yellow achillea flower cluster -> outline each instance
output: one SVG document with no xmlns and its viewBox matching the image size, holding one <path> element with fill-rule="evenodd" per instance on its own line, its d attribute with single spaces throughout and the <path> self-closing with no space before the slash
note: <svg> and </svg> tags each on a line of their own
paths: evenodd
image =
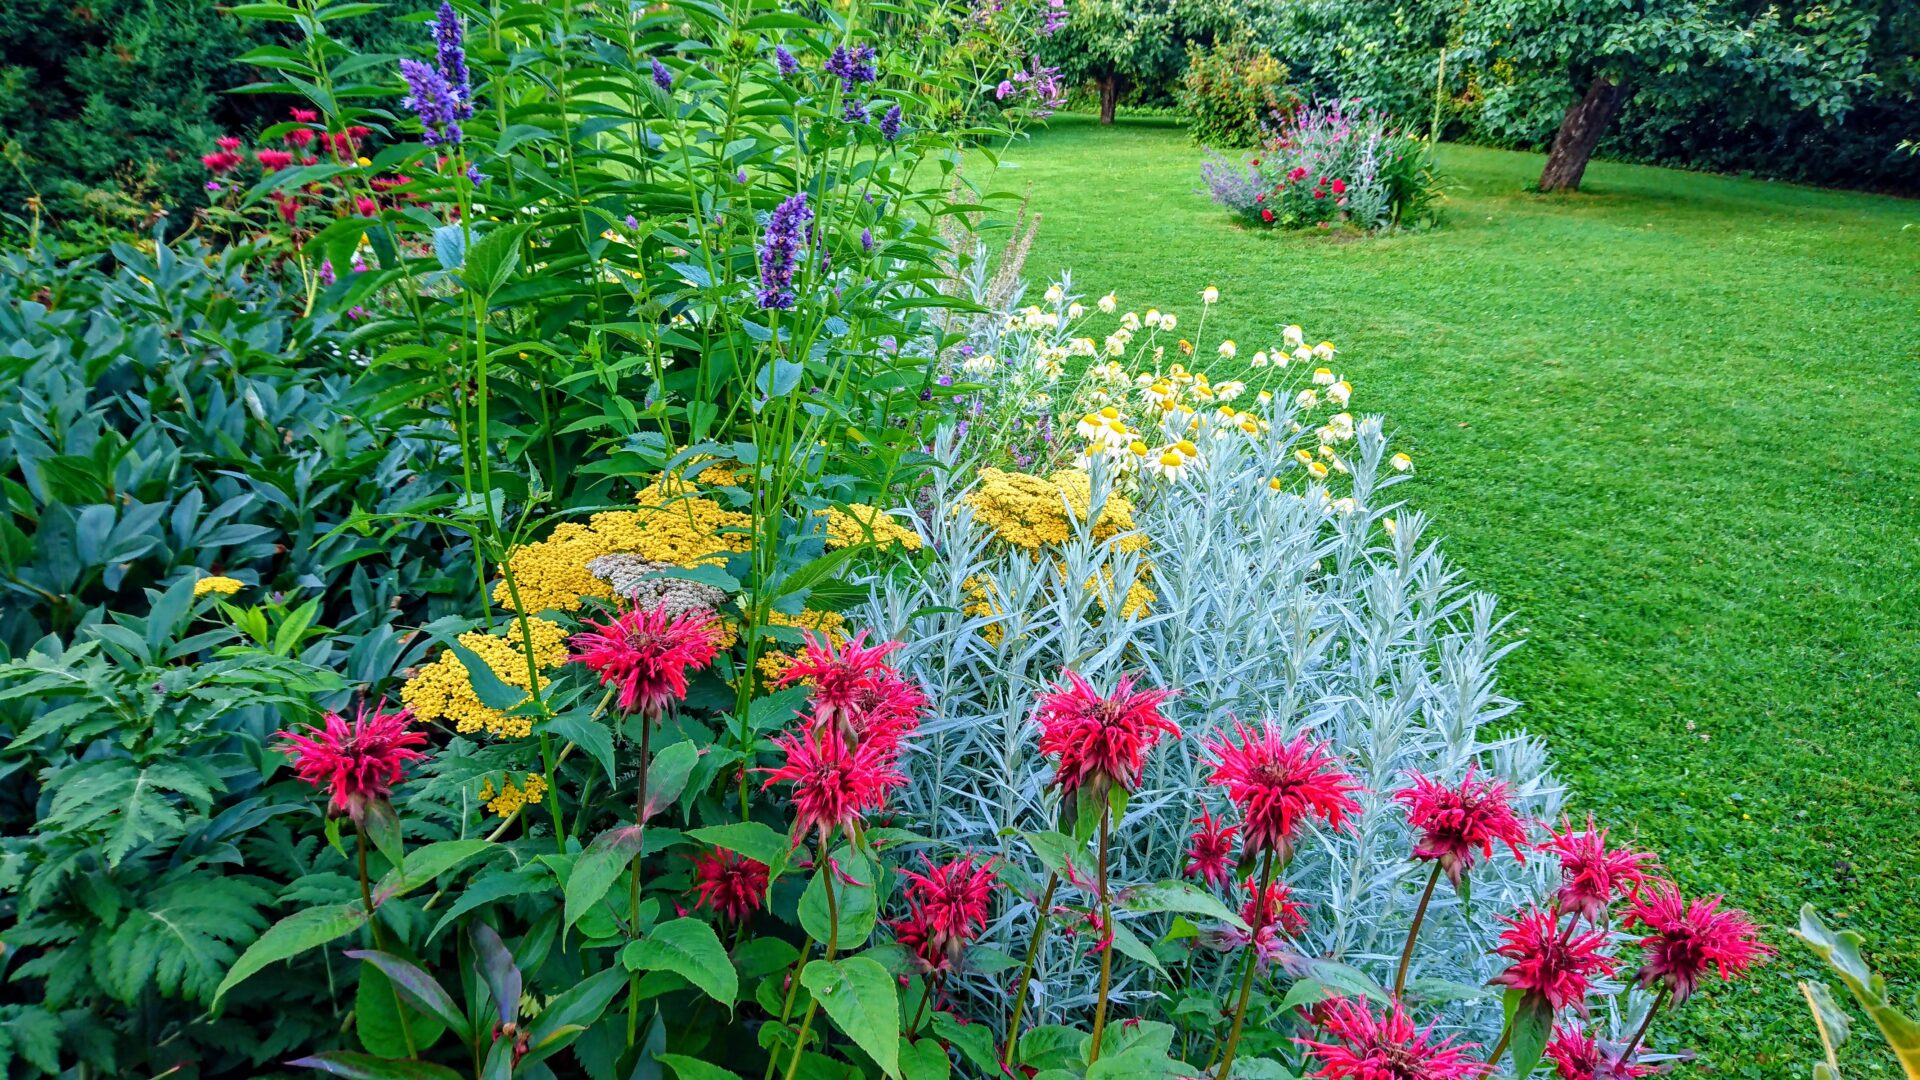
<svg viewBox="0 0 1920 1080">
<path fill-rule="evenodd" d="M 503 788 L 496 793 L 491 778 L 484 782 L 478 797 L 492 813 L 505 817 L 517 812 L 524 806 L 537 805 L 547 794 L 546 780 L 539 773 L 527 773 L 521 786 L 516 787 L 510 774 L 502 778 Z"/>
<path fill-rule="evenodd" d="M 223 596 L 231 596 L 246 587 L 244 582 L 228 576 L 215 575 L 198 579 L 194 584 L 193 595 L 197 598 L 213 592 Z"/>
<path fill-rule="evenodd" d="M 805 609 L 797 615 L 789 615 L 776 611 L 768 613 L 768 625 L 789 627 L 811 632 L 824 639 L 836 649 L 845 644 L 849 637 L 845 618 L 839 612 Z M 755 666 L 768 682 L 776 682 L 796 658 L 797 653 L 775 649 L 762 653 Z"/>
<path fill-rule="evenodd" d="M 631 554 L 647 560 L 685 566 L 721 563 L 720 554 L 747 550 L 751 542 L 751 515 L 724 509 L 716 501 L 695 494 L 685 480 L 669 479 L 651 484 L 637 493 L 638 510 L 595 513 L 586 523 L 564 523 L 556 527 L 548 539 L 514 548 L 507 560 L 518 594 L 518 606 L 504 576 L 495 586 L 494 602 L 525 612 L 578 610 L 584 597 L 612 600 L 611 586 L 586 569 L 589 561 L 607 554 Z M 716 465 L 701 473 L 702 480 L 724 468 Z"/>
<path fill-rule="evenodd" d="M 882 548 L 898 545 L 910 551 L 918 551 L 922 541 L 916 533 L 900 524 L 894 517 L 871 505 L 851 504 L 844 509 L 830 508 L 816 512 L 816 516 L 825 517 L 827 528 L 826 546 L 830 549 L 844 548 L 871 542 Z"/>
<path fill-rule="evenodd" d="M 978 488 L 966 498 L 978 518 L 1002 540 L 1031 552 L 1069 540 L 1074 522 L 1086 520 L 1091 502 L 1091 479 L 1086 472 L 1071 469 L 1056 471 L 1047 478 L 985 467 Z M 1125 534 L 1114 546 L 1121 551 L 1138 551 L 1147 546 L 1149 538 L 1134 532 L 1131 501 L 1117 494 L 1109 494 L 1093 527 L 1094 538 L 1104 540 Z"/>
<path fill-rule="evenodd" d="M 963 603 L 960 609 L 964 615 L 971 617 L 995 617 L 996 621 L 987 624 L 981 628 L 981 637 L 992 645 L 998 646 L 1006 633 L 996 618 L 1005 614 L 1005 609 L 1000 600 L 998 587 L 991 577 L 986 575 L 977 575 L 967 578 L 963 583 Z"/>
<path fill-rule="evenodd" d="M 466 668 L 450 649 L 402 685 L 401 700 L 420 720 L 451 723 L 460 734 L 484 730 L 495 737 L 522 737 L 530 733 L 530 718 L 509 716 L 482 703 L 474 691 Z M 499 635 L 476 631 L 460 635 L 457 642 L 480 658 L 501 681 L 524 690 L 531 689 L 519 620 L 508 622 Z M 531 617 L 526 620 L 527 634 L 531 639 L 535 666 L 541 671 L 551 671 L 567 662 L 566 631 L 557 623 Z M 538 685 L 543 689 L 550 680 L 543 674 Z"/>
</svg>

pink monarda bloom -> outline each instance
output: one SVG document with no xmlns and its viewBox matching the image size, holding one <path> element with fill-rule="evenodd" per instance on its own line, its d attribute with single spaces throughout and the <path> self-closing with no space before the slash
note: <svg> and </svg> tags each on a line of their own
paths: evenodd
<svg viewBox="0 0 1920 1080">
<path fill-rule="evenodd" d="M 684 699 L 688 688 L 687 673 L 705 668 L 717 654 L 714 614 L 702 609 L 669 616 L 664 604 L 652 610 L 634 609 L 607 623 L 588 622 L 588 628 L 571 639 L 577 653 L 570 659 L 594 672 L 603 686 L 617 687 L 616 703 L 621 710 L 657 718 L 669 703 Z"/>
<path fill-rule="evenodd" d="M 1651 932 L 1639 942 L 1645 950 L 1645 961 L 1634 978 L 1643 988 L 1662 983 L 1677 1006 L 1688 998 L 1711 967 L 1724 981 L 1739 977 L 1773 954 L 1773 949 L 1758 940 L 1758 929 L 1744 911 L 1720 908 L 1724 898 L 1716 895 L 1687 901 L 1672 882 L 1652 881 L 1636 892 L 1622 926 L 1641 926 Z"/>
<path fill-rule="evenodd" d="M 216 175 L 222 175 L 236 169 L 244 159 L 237 153 L 225 150 L 201 156 L 201 161 L 206 168 Z"/>
<path fill-rule="evenodd" d="M 1242 883 L 1248 898 L 1241 907 L 1240 915 L 1251 927 L 1276 928 L 1287 937 L 1295 937 L 1305 932 L 1307 924 L 1303 905 L 1296 902 L 1289 886 L 1279 882 L 1270 883 L 1263 891 L 1257 882 L 1250 880 Z"/>
<path fill-rule="evenodd" d="M 1634 1080 L 1655 1074 L 1657 1070 L 1651 1066 L 1632 1064 L 1618 1046 L 1599 1042 L 1579 1029 L 1558 1025 L 1553 1032 L 1553 1039 L 1545 1046 L 1545 1055 L 1554 1062 L 1559 1080 Z"/>
<path fill-rule="evenodd" d="M 1291 858 L 1294 838 L 1304 822 L 1317 816 L 1335 831 L 1350 826 L 1347 816 L 1359 810 L 1359 802 L 1351 796 L 1363 787 L 1343 769 L 1324 743 L 1314 743 L 1304 734 L 1287 741 L 1269 721 L 1256 728 L 1237 722 L 1232 736 L 1223 734 L 1205 743 L 1217 760 L 1209 782 L 1223 788 L 1242 813 L 1241 839 L 1250 855 L 1272 851 L 1284 862 Z"/>
<path fill-rule="evenodd" d="M 864 814 L 883 807 L 890 791 L 906 782 L 896 767 L 895 755 L 873 741 L 849 745 L 831 728 L 822 731 L 804 730 L 773 739 L 786 754 L 786 762 L 778 768 L 758 770 L 769 775 L 762 789 L 782 781 L 791 783 L 795 817 L 792 836 L 796 844 L 816 829 L 823 839 L 851 825 Z"/>
<path fill-rule="evenodd" d="M 1364 1001 L 1339 997 L 1326 1003 L 1327 1020 L 1321 1026 L 1329 1042 L 1296 1038 L 1319 1069 L 1310 1075 L 1326 1080 L 1470 1080 L 1492 1074 L 1494 1066 L 1469 1055 L 1478 1044 L 1452 1045 L 1452 1037 L 1434 1041 L 1432 1025 L 1418 1030 L 1397 1001 L 1387 1016 L 1377 1017 Z"/>
<path fill-rule="evenodd" d="M 910 950 L 926 973 L 950 971 L 964 948 L 984 929 L 996 880 L 992 860 L 978 866 L 971 855 L 936 866 L 922 856 L 928 872 L 922 874 L 902 868 L 901 873 L 907 881 L 908 918 L 891 923 L 898 942 Z"/>
<path fill-rule="evenodd" d="M 724 849 L 717 849 L 695 859 L 694 889 L 697 893 L 696 908 L 705 907 L 729 922 L 740 923 L 758 909 L 767 894 L 769 869 L 766 865 Z"/>
<path fill-rule="evenodd" d="M 256 151 L 256 158 L 262 167 L 270 172 L 275 172 L 290 166 L 294 160 L 294 155 L 286 151 L 274 149 L 261 149 Z"/>
<path fill-rule="evenodd" d="M 324 715 L 323 727 L 308 727 L 305 735 L 289 730 L 278 733 L 298 775 L 316 788 L 329 791 L 331 808 L 360 822 L 368 805 L 387 798 L 394 784 L 402 780 L 405 763 L 426 757 L 416 747 L 428 744 L 426 733 L 409 728 L 413 716 L 407 710 L 389 713 L 362 705 L 352 722 L 333 712 Z"/>
<path fill-rule="evenodd" d="M 1039 751 L 1056 759 L 1054 783 L 1071 796 L 1088 787 L 1096 798 L 1105 798 L 1109 784 L 1130 791 L 1139 785 L 1147 753 L 1163 735 L 1180 736 L 1180 727 L 1162 715 L 1159 708 L 1172 695 L 1169 690 L 1137 689 L 1131 676 L 1122 676 L 1111 696 L 1101 696 L 1077 673 L 1066 669 L 1062 680 L 1040 697 L 1035 718 L 1041 729 Z"/>
<path fill-rule="evenodd" d="M 898 642 L 887 642 L 870 647 L 864 645 L 865 631 L 861 631 L 837 651 L 828 640 L 807 633 L 803 654 L 783 672 L 778 682 L 783 687 L 805 682 L 811 689 L 812 723 L 817 727 L 836 726 L 843 738 L 851 742 L 874 740 L 891 750 L 916 729 L 927 700 L 919 688 L 901 677 L 885 659 L 902 645 Z"/>
<path fill-rule="evenodd" d="M 1184 873 L 1188 876 L 1198 878 L 1214 888 L 1221 888 L 1231 881 L 1235 871 L 1234 840 L 1238 827 L 1226 825 L 1203 809 L 1202 814 L 1191 822 L 1197 827 L 1191 836 Z"/>
<path fill-rule="evenodd" d="M 1525 826 L 1511 808 L 1507 784 L 1500 780 L 1477 780 L 1471 765 L 1458 787 L 1451 787 L 1412 772 L 1413 787 L 1398 792 L 1393 798 L 1407 806 L 1409 824 L 1421 834 L 1413 852 L 1416 859 L 1435 861 L 1444 869 L 1456 890 L 1477 856 L 1491 857 L 1495 841 L 1503 843 L 1524 863 L 1523 847 L 1527 842 Z"/>
<path fill-rule="evenodd" d="M 1556 906 L 1596 925 L 1602 922 L 1609 907 L 1615 898 L 1629 895 L 1645 882 L 1654 862 L 1653 854 L 1626 847 L 1608 848 L 1606 829 L 1597 827 L 1589 814 L 1585 830 L 1579 830 L 1570 822 L 1563 823 L 1563 832 L 1551 833 L 1538 847 L 1559 857 L 1561 883 L 1554 897 Z"/>
<path fill-rule="evenodd" d="M 1552 1013 L 1570 1006 L 1584 1017 L 1589 983 L 1595 975 L 1614 975 L 1619 961 L 1601 951 L 1608 943 L 1607 933 L 1598 929 L 1576 934 L 1577 920 L 1568 919 L 1562 928 L 1559 912 L 1533 907 L 1513 917 L 1500 917 L 1507 926 L 1494 953 L 1513 962 L 1504 972 L 1490 980 L 1490 984 L 1506 986 L 1545 1003 Z"/>
</svg>

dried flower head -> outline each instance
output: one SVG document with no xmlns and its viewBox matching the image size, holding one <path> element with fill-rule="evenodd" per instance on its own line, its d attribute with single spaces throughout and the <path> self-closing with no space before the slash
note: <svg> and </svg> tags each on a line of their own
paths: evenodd
<svg viewBox="0 0 1920 1080">
<path fill-rule="evenodd" d="M 597 674 L 603 686 L 618 687 L 617 707 L 657 718 L 670 702 L 685 699 L 688 673 L 708 666 L 716 654 L 715 615 L 704 610 L 671 614 L 664 604 L 653 609 L 632 609 L 608 623 L 588 622 L 588 629 L 571 640 L 578 653 L 571 659 Z"/>
<path fill-rule="evenodd" d="M 1544 1002 L 1552 1012 L 1571 1007 L 1584 1016 L 1589 983 L 1595 975 L 1614 975 L 1619 961 L 1601 951 L 1608 945 L 1608 935 L 1599 929 L 1576 934 L 1577 920 L 1568 918 L 1563 928 L 1559 912 L 1533 907 L 1513 917 L 1500 917 L 1507 924 L 1493 953 L 1513 961 L 1507 970 L 1492 979 L 1491 984 L 1509 987 Z"/>
<path fill-rule="evenodd" d="M 770 868 L 759 862 L 725 849 L 716 849 L 695 859 L 694 889 L 697 893 L 696 907 L 705 907 L 729 922 L 740 923 L 758 909 L 767 894 Z"/>
<path fill-rule="evenodd" d="M 1585 829 L 1578 829 L 1570 822 L 1564 823 L 1562 832 L 1550 834 L 1538 847 L 1558 856 L 1561 883 L 1555 895 L 1555 905 L 1596 925 L 1602 921 L 1609 906 L 1615 898 L 1627 896 L 1644 883 L 1655 858 L 1649 853 L 1628 847 L 1608 848 L 1606 829 L 1597 827 L 1589 815 Z"/>
<path fill-rule="evenodd" d="M 1775 951 L 1758 939 L 1758 928 L 1743 910 L 1720 908 L 1724 898 L 1716 895 L 1687 901 L 1674 883 L 1655 880 L 1636 892 L 1622 926 L 1642 927 L 1651 932 L 1640 939 L 1646 959 L 1634 978 L 1644 988 L 1663 983 L 1676 1005 L 1685 1002 L 1711 968 L 1723 981 L 1741 977 Z"/>
<path fill-rule="evenodd" d="M 1326 1003 L 1326 1021 L 1320 1026 L 1329 1042 L 1297 1037 L 1318 1069 L 1310 1075 L 1327 1080 L 1467 1080 L 1492 1074 L 1493 1066 L 1469 1055 L 1477 1044 L 1452 1045 L 1452 1039 L 1433 1040 L 1433 1025 L 1418 1030 L 1397 1001 L 1386 1016 L 1376 1016 L 1365 1001 L 1339 997 Z"/>
<path fill-rule="evenodd" d="M 1068 669 L 1050 691 L 1040 696 L 1035 718 L 1041 729 L 1038 749 L 1056 760 L 1055 784 L 1071 795 L 1085 788 L 1096 798 L 1105 798 L 1109 784 L 1131 791 L 1139 783 L 1148 751 L 1165 735 L 1180 736 L 1178 725 L 1161 715 L 1160 707 L 1171 695 L 1171 691 L 1136 689 L 1132 676 L 1121 676 L 1112 695 L 1100 695 L 1079 674 Z"/>
<path fill-rule="evenodd" d="M 1335 830 L 1349 827 L 1348 816 L 1360 808 L 1352 793 L 1362 790 L 1361 785 L 1342 768 L 1325 743 L 1313 743 L 1304 733 L 1286 741 L 1275 726 L 1264 720 L 1257 729 L 1236 721 L 1233 731 L 1208 740 L 1206 747 L 1216 760 L 1210 782 L 1223 788 L 1242 813 L 1241 838 L 1249 854 L 1273 851 L 1283 862 L 1291 858 L 1293 842 L 1304 821 L 1316 817 Z"/>
<path fill-rule="evenodd" d="M 413 715 L 407 710 L 387 714 L 379 704 L 370 709 L 363 704 L 351 722 L 333 711 L 324 715 L 322 727 L 308 727 L 305 735 L 290 730 L 278 733 L 298 775 L 316 788 L 329 791 L 331 808 L 359 822 L 370 803 L 387 798 L 393 785 L 402 779 L 405 763 L 426 757 L 416 747 L 428 744 L 426 733 L 409 728 Z"/>
<path fill-rule="evenodd" d="M 1416 859 L 1438 862 L 1456 889 L 1478 856 L 1491 857 L 1495 841 L 1503 843 L 1524 863 L 1523 847 L 1527 842 L 1525 826 L 1511 808 L 1507 783 L 1497 779 L 1475 779 L 1475 766 L 1469 766 L 1465 778 L 1455 787 L 1436 782 L 1417 772 L 1412 774 L 1413 786 L 1397 793 L 1393 798 L 1407 807 L 1409 824 L 1421 834 L 1413 852 Z"/>
</svg>

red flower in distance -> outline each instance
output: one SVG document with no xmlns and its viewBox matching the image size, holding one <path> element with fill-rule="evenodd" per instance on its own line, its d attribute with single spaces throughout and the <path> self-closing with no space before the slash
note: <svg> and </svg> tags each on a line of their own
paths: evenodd
<svg viewBox="0 0 1920 1080">
<path fill-rule="evenodd" d="M 1597 974 L 1614 975 L 1619 961 L 1601 952 L 1609 942 L 1605 931 L 1593 930 L 1575 934 L 1576 921 L 1569 919 L 1562 929 L 1558 912 L 1534 907 L 1513 917 L 1500 917 L 1508 928 L 1501 933 L 1501 943 L 1492 952 L 1513 962 L 1504 972 L 1490 980 L 1490 984 L 1510 987 L 1542 1001 L 1554 1012 L 1569 1006 L 1585 1016 L 1589 980 Z"/>
<path fill-rule="evenodd" d="M 1559 858 L 1561 883 L 1555 895 L 1556 906 L 1596 924 L 1601 921 L 1614 898 L 1628 895 L 1645 882 L 1655 858 L 1649 853 L 1631 848 L 1607 848 L 1607 830 L 1597 827 L 1589 815 L 1585 830 L 1577 830 L 1570 822 L 1564 823 L 1562 833 L 1551 833 L 1539 846 L 1540 850 L 1551 852 Z"/>
<path fill-rule="evenodd" d="M 1090 785 L 1096 798 L 1104 798 L 1109 783 L 1130 791 L 1139 784 L 1147 753 L 1164 734 L 1179 737 L 1180 727 L 1160 714 L 1160 706 L 1172 695 L 1170 691 L 1137 689 L 1131 676 L 1121 676 L 1112 695 L 1102 697 L 1077 673 L 1068 669 L 1049 692 L 1040 696 L 1036 720 L 1041 728 L 1039 750 L 1057 761 L 1054 783 L 1071 795 Z"/>
<path fill-rule="evenodd" d="M 1271 223 L 1274 219 L 1274 215 L 1271 209 L 1267 208 L 1263 208 L 1261 212 L 1261 217 L 1264 222 Z"/>
<path fill-rule="evenodd" d="M 814 829 L 824 837 L 855 822 L 861 815 L 883 807 L 890 791 L 906 781 L 897 770 L 894 754 L 873 741 L 850 746 L 832 730 L 791 733 L 773 740 L 788 756 L 780 768 L 758 770 L 769 775 L 762 788 L 784 781 L 791 783 L 795 817 L 793 836 L 796 844 Z"/>
<path fill-rule="evenodd" d="M 1554 1062 L 1560 1080 L 1633 1080 L 1654 1074 L 1658 1071 L 1651 1066 L 1633 1064 L 1625 1058 L 1621 1048 L 1597 1041 L 1580 1030 L 1563 1026 L 1555 1026 L 1552 1039 L 1545 1048 L 1545 1055 Z"/>
<path fill-rule="evenodd" d="M 371 711 L 363 704 L 351 722 L 333 711 L 324 715 L 322 727 L 308 727 L 305 735 L 290 730 L 278 733 L 298 775 L 316 788 L 329 791 L 331 807 L 359 821 L 368 805 L 389 796 L 392 786 L 402 779 L 405 763 L 426 757 L 416 747 L 428 744 L 426 733 L 409 728 L 413 716 L 407 710 L 387 714 L 376 705 Z"/>
<path fill-rule="evenodd" d="M 696 859 L 694 889 L 698 894 L 695 907 L 705 907 L 731 922 L 740 923 L 759 908 L 767 893 L 769 868 L 764 864 L 724 849 L 716 849 Z"/>
<path fill-rule="evenodd" d="M 201 161 L 207 169 L 217 175 L 221 175 L 231 171 L 239 166 L 243 160 L 239 154 L 227 150 L 201 156 Z"/>
<path fill-rule="evenodd" d="M 1331 1041 L 1325 1043 L 1297 1037 L 1319 1069 L 1310 1075 L 1327 1080 L 1469 1080 L 1491 1074 L 1494 1066 L 1471 1057 L 1468 1051 L 1478 1049 L 1477 1044 L 1452 1045 L 1452 1037 L 1434 1042 L 1432 1025 L 1418 1030 L 1397 1001 L 1385 1017 L 1376 1016 L 1365 1002 L 1348 998 L 1337 998 L 1325 1003 L 1325 1020 L 1321 1026 Z"/>
<path fill-rule="evenodd" d="M 588 622 L 589 629 L 573 636 L 572 642 L 578 653 L 569 661 L 582 664 L 599 676 L 602 686 L 618 687 L 617 706 L 625 712 L 639 711 L 655 719 L 671 701 L 684 700 L 687 690 L 687 673 L 707 667 L 716 655 L 715 615 L 704 609 L 669 615 L 664 603 L 652 610 L 634 609 L 605 624 Z"/>
<path fill-rule="evenodd" d="M 1475 766 L 1470 766 L 1458 787 L 1450 787 L 1413 772 L 1414 786 L 1393 796 L 1407 807 L 1409 824 L 1421 834 L 1413 853 L 1416 859 L 1438 861 L 1456 889 L 1478 855 L 1491 858 L 1494 842 L 1504 843 L 1524 863 L 1523 845 L 1527 843 L 1524 825 L 1511 808 L 1506 782 L 1499 780 L 1475 780 Z"/>
<path fill-rule="evenodd" d="M 230 153 L 238 151 L 242 145 L 242 141 L 239 137 L 228 136 L 216 137 L 216 145 L 222 150 Z"/>
<path fill-rule="evenodd" d="M 1302 180 L 1308 175 L 1308 170 L 1303 166 L 1298 166 L 1290 171 L 1287 175 L 1288 180 L 1296 182 Z"/>
<path fill-rule="evenodd" d="M 1634 894 L 1631 908 L 1623 920 L 1623 927 L 1641 926 L 1651 932 L 1639 941 L 1647 955 L 1635 978 L 1645 988 L 1661 982 L 1670 992 L 1675 1006 L 1691 996 L 1710 967 L 1725 981 L 1741 976 L 1773 954 L 1773 949 L 1758 940 L 1758 928 L 1742 910 L 1720 907 L 1724 897 L 1713 896 L 1687 901 L 1672 882 L 1652 881 Z"/>
<path fill-rule="evenodd" d="M 1296 937 L 1305 932 L 1307 928 L 1304 906 L 1294 901 L 1290 887 L 1277 881 L 1267 886 L 1263 894 L 1257 882 L 1249 880 L 1243 883 L 1243 889 L 1249 896 L 1240 909 L 1241 918 L 1257 930 L 1277 929 L 1287 937 Z"/>
<path fill-rule="evenodd" d="M 294 128 L 285 133 L 283 141 L 289 145 L 298 148 L 303 148 L 307 146 L 314 140 L 316 134 L 311 128 Z"/>
<path fill-rule="evenodd" d="M 948 971 L 958 958 L 963 948 L 984 929 L 996 880 L 991 860 L 978 866 L 971 855 L 936 866 L 922 856 L 928 872 L 922 874 L 902 868 L 901 873 L 907 881 L 908 918 L 892 923 L 898 942 L 911 950 L 927 972 Z"/>
<path fill-rule="evenodd" d="M 1335 178 L 1331 184 L 1331 189 L 1335 195 L 1344 195 L 1347 189 L 1347 186 L 1343 179 Z"/>
<path fill-rule="evenodd" d="M 295 107 L 290 109 L 290 115 L 294 121 L 302 123 L 317 123 L 319 119 L 319 111 Z"/>
<path fill-rule="evenodd" d="M 256 151 L 256 158 L 262 167 L 270 172 L 275 172 L 288 167 L 293 163 L 294 157 L 290 152 L 274 149 L 261 149 Z"/>
<path fill-rule="evenodd" d="M 1205 810 L 1191 822 L 1197 827 L 1191 836 L 1187 863 L 1183 871 L 1187 876 L 1199 878 L 1214 888 L 1223 887 L 1232 879 L 1235 867 L 1234 836 L 1239 827 L 1225 825 Z"/>
<path fill-rule="evenodd" d="M 1241 812 L 1241 838 L 1250 855 L 1273 850 L 1284 862 L 1291 857 L 1293 840 L 1304 821 L 1317 816 L 1335 831 L 1349 826 L 1348 816 L 1360 808 L 1352 793 L 1363 789 L 1323 744 L 1312 742 L 1304 733 L 1287 741 L 1269 721 L 1254 729 L 1237 721 L 1232 735 L 1222 734 L 1205 743 L 1217 760 L 1209 782 L 1222 787 Z"/>
</svg>

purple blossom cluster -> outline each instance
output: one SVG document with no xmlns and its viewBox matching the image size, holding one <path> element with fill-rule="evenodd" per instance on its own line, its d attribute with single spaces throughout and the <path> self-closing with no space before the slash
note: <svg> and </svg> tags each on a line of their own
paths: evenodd
<svg viewBox="0 0 1920 1080">
<path fill-rule="evenodd" d="M 800 66 L 796 58 L 783 46 L 776 46 L 774 51 L 778 70 L 782 78 L 792 78 L 799 72 Z"/>
<path fill-rule="evenodd" d="M 1068 12 L 1066 0 L 1045 0 L 1046 5 L 1039 33 L 1043 36 L 1051 36 L 1062 28 L 1068 20 Z"/>
<path fill-rule="evenodd" d="M 871 46 L 862 45 L 850 50 L 844 46 L 837 46 L 825 66 L 827 72 L 840 78 L 844 92 L 852 94 L 858 85 L 876 82 L 877 76 L 875 65 L 876 54 Z"/>
<path fill-rule="evenodd" d="M 900 105 L 895 103 L 886 111 L 878 125 L 880 133 L 885 140 L 889 142 L 895 141 L 901 133 L 902 125 L 902 109 Z"/>
<path fill-rule="evenodd" d="M 450 2 L 443 0 L 432 33 L 436 51 L 436 63 L 432 65 L 412 59 L 401 59 L 400 71 L 410 90 L 402 104 L 416 115 L 423 128 L 423 143 L 428 146 L 459 144 L 464 136 L 458 123 L 473 116 L 471 82 L 463 42 L 464 24 Z"/>
<path fill-rule="evenodd" d="M 757 299 L 761 309 L 786 310 L 793 306 L 795 299 L 792 284 L 801 249 L 806 241 L 814 214 L 803 191 L 782 201 L 769 216 L 764 231 L 759 257 L 761 287 Z"/>
<path fill-rule="evenodd" d="M 1051 115 L 1065 103 L 1067 93 L 1058 76 L 1058 68 L 1036 66 L 1031 72 L 1024 70 L 1015 72 L 1010 78 L 999 83 L 994 92 L 996 101 L 1015 105 L 1024 104 L 1031 108 L 1035 117 L 1044 118 Z"/>
<path fill-rule="evenodd" d="M 657 87 L 663 91 L 670 91 L 673 83 L 672 73 L 658 58 L 651 60 L 651 74 L 652 80 Z"/>
<path fill-rule="evenodd" d="M 464 24 L 449 0 L 442 0 L 433 32 L 439 73 L 443 78 L 454 101 L 457 119 L 469 119 L 473 114 L 471 83 L 463 42 Z"/>
</svg>

